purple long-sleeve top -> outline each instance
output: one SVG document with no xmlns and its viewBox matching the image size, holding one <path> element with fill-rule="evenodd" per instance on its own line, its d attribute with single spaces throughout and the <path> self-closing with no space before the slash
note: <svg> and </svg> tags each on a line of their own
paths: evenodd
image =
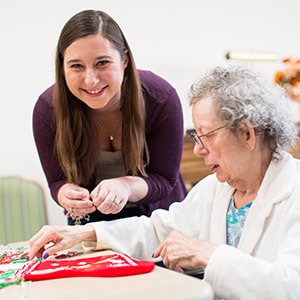
<svg viewBox="0 0 300 300">
<path fill-rule="evenodd" d="M 135 204 L 147 215 L 150 215 L 153 210 L 159 208 L 163 208 L 167 209 L 172 202 L 183 200 L 186 194 L 186 189 L 180 171 L 180 164 L 182 156 L 183 140 L 183 116 L 181 102 L 175 89 L 164 79 L 149 71 L 141 71 L 140 69 L 139 73 L 146 106 L 146 138 L 149 151 L 150 162 L 146 169 L 147 177 L 143 177 L 149 187 L 147 195 Z M 66 179 L 60 167 L 56 156 L 54 143 L 55 139 L 56 127 L 54 112 L 52 101 L 53 86 L 51 86 L 40 95 L 35 105 L 33 112 L 33 129 L 34 137 L 40 159 L 53 199 L 57 202 L 57 197 L 58 191 L 62 185 L 66 183 Z M 91 192 L 96 186 L 95 178 L 93 175 L 86 186 Z"/>
</svg>

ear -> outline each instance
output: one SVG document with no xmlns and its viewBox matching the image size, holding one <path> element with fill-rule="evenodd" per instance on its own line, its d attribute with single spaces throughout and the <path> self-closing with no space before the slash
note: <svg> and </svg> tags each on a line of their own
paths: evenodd
<svg viewBox="0 0 300 300">
<path fill-rule="evenodd" d="M 246 120 L 242 123 L 244 123 L 243 136 L 245 145 L 247 149 L 252 150 L 255 148 L 256 140 L 256 136 L 254 128 L 252 124 L 247 120 Z"/>
<path fill-rule="evenodd" d="M 129 60 L 128 51 L 129 50 L 125 50 L 125 57 L 123 61 L 124 67 L 127 68 Z"/>
</svg>

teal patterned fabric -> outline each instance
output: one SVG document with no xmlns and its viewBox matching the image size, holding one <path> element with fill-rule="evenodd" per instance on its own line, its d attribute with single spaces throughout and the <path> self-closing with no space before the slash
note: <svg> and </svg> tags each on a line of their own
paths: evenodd
<svg viewBox="0 0 300 300">
<path fill-rule="evenodd" d="M 44 225 L 47 223 L 44 194 L 42 188 L 38 183 L 18 177 L 4 177 L 0 179 L 0 245 L 15 242 L 27 240 L 34 234 Z"/>
<path fill-rule="evenodd" d="M 235 208 L 234 204 L 234 200 L 233 195 L 230 200 L 229 206 L 228 208 L 226 222 L 227 220 L 227 244 L 232 246 L 237 247 L 243 230 L 245 221 L 249 210 L 252 204 L 252 202 L 247 204 L 244 206 L 237 208 Z"/>
</svg>

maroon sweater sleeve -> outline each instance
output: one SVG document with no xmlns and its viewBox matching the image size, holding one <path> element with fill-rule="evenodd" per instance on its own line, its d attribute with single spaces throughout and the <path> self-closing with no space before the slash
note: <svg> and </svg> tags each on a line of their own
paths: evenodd
<svg viewBox="0 0 300 300">
<path fill-rule="evenodd" d="M 57 194 L 59 189 L 66 181 L 63 173 L 62 172 L 55 154 L 54 142 L 55 138 L 56 126 L 54 112 L 52 104 L 52 98 L 53 86 L 52 86 L 41 94 L 36 103 L 33 110 L 33 134 L 42 167 L 45 174 L 52 197 L 57 201 Z"/>
<path fill-rule="evenodd" d="M 178 95 L 176 91 L 170 84 L 160 77 L 148 71 L 140 71 L 140 76 L 143 88 L 146 104 L 147 111 L 146 128 L 146 136 L 150 157 L 150 162 L 146 170 L 148 176 L 142 178 L 148 183 L 149 191 L 145 198 L 138 202 L 139 206 L 144 209 L 147 214 L 157 208 L 168 208 L 171 203 L 177 201 L 182 201 L 186 194 L 186 189 L 180 173 L 180 166 L 182 155 L 184 131 L 183 126 L 183 115 L 181 103 Z"/>
</svg>

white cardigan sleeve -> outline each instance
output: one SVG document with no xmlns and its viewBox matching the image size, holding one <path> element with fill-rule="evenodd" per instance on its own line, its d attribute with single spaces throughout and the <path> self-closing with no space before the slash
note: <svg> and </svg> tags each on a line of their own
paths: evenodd
<svg viewBox="0 0 300 300">
<path fill-rule="evenodd" d="M 209 197 L 205 195 L 212 194 L 210 189 L 212 182 L 216 180 L 208 177 L 192 189 L 184 201 L 173 203 L 168 210 L 159 209 L 154 211 L 150 218 L 145 216 L 122 219 L 111 221 L 105 221 L 88 224 L 93 226 L 97 234 L 98 247 L 108 247 L 116 251 L 122 252 L 137 258 L 146 259 L 151 259 L 152 255 L 161 242 L 174 230 L 179 230 L 184 233 L 199 237 L 201 232 L 201 228 L 205 228 L 208 221 L 203 221 L 209 217 L 211 208 L 205 205 Z M 202 237 L 207 239 L 207 235 Z"/>
</svg>

